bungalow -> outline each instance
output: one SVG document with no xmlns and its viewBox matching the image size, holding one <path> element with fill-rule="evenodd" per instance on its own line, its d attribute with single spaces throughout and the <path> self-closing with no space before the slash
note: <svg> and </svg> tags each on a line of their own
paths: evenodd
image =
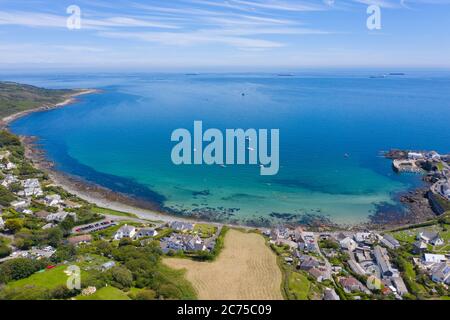
<svg viewBox="0 0 450 320">
<path fill-rule="evenodd" d="M 1 184 L 2 186 L 7 187 L 13 183 L 17 182 L 18 180 L 16 176 L 15 178 L 15 176 L 11 174 L 7 174 Z"/>
<path fill-rule="evenodd" d="M 124 226 L 120 227 L 114 236 L 114 240 L 120 240 L 125 237 L 132 238 L 134 237 L 136 233 L 136 229 L 134 226 L 130 226 L 126 224 Z"/>
<path fill-rule="evenodd" d="M 353 277 L 349 276 L 350 277 L 344 277 L 339 279 L 339 284 L 343 287 L 344 291 L 348 293 L 355 292 L 363 292 L 370 293 L 370 292 L 363 284 Z"/>
<path fill-rule="evenodd" d="M 345 249 L 351 252 L 355 250 L 357 246 L 357 244 L 354 240 L 349 237 L 346 237 L 346 238 L 340 241 L 340 247 L 343 249 Z"/>
<path fill-rule="evenodd" d="M 430 231 L 422 231 L 417 235 L 417 239 L 433 245 L 435 246 L 439 246 L 444 244 L 444 242 L 442 238 L 440 237 L 438 233 Z"/>
<path fill-rule="evenodd" d="M 11 204 L 10 205 L 15 209 L 23 208 L 27 206 L 28 206 L 28 202 L 26 200 L 20 199 L 19 200 L 11 202 Z"/>
<path fill-rule="evenodd" d="M 448 285 L 450 285 L 450 264 L 448 263 L 441 263 L 432 268 L 432 280 L 435 282 L 440 283 L 444 283 Z"/>
<path fill-rule="evenodd" d="M 18 167 L 14 164 L 15 163 L 9 162 L 5 165 L 5 169 L 8 170 L 12 170 Z"/>
<path fill-rule="evenodd" d="M 446 259 L 445 255 L 439 254 L 435 254 L 425 253 L 423 259 L 423 263 L 427 265 L 430 265 L 438 263 L 442 263 L 447 261 L 447 257 Z"/>
<path fill-rule="evenodd" d="M 22 207 L 20 208 L 19 208 L 16 210 L 17 212 L 29 215 L 33 214 L 33 211 L 27 208 Z"/>
<path fill-rule="evenodd" d="M 35 215 L 35 216 L 39 218 L 46 219 L 50 214 L 49 212 L 45 211 L 39 211 L 33 214 Z"/>
<path fill-rule="evenodd" d="M 60 202 L 61 204 L 61 196 L 57 194 L 52 194 L 54 195 L 49 195 L 45 196 L 44 201 L 44 203 L 48 206 L 57 206 Z"/>
<path fill-rule="evenodd" d="M 302 270 L 308 271 L 316 267 L 318 267 L 320 266 L 320 262 L 314 257 L 305 255 L 302 255 L 299 260 L 300 260 L 298 267 Z"/>
<path fill-rule="evenodd" d="M 81 235 L 77 236 L 74 236 L 67 239 L 69 240 L 67 240 L 69 244 L 76 245 L 83 243 L 88 243 L 92 241 L 92 236 L 90 235 Z"/>
<path fill-rule="evenodd" d="M 314 267 L 307 272 L 314 277 L 318 282 L 322 282 L 324 280 L 328 279 L 329 277 L 327 273 L 327 271 L 322 268 L 318 267 Z"/>
<path fill-rule="evenodd" d="M 174 221 L 169 223 L 169 227 L 172 229 L 176 231 L 182 232 L 193 231 L 194 227 L 194 224 L 185 222 Z"/>
<path fill-rule="evenodd" d="M 135 236 L 137 237 L 135 238 L 150 237 L 154 237 L 154 236 L 158 235 L 158 233 L 155 229 L 151 228 L 143 228 L 138 231 Z"/>
<path fill-rule="evenodd" d="M 47 215 L 47 216 L 45 219 L 49 222 L 61 222 L 65 220 L 68 216 L 71 216 L 76 222 L 77 218 L 76 213 L 72 212 L 68 212 L 62 211 L 64 212 L 60 212 L 52 214 Z"/>
<path fill-rule="evenodd" d="M 392 250 L 400 248 L 401 245 L 400 244 L 395 238 L 388 234 L 384 234 L 381 243 L 390 249 L 392 249 Z"/>
</svg>

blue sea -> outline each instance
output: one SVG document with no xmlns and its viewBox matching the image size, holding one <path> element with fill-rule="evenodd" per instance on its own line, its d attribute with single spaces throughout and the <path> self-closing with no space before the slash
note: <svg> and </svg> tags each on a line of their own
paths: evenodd
<svg viewBox="0 0 450 320">
<path fill-rule="evenodd" d="M 223 221 L 254 224 L 284 220 L 300 222 L 309 217 L 322 217 L 338 223 L 349 224 L 364 222 L 381 206 L 398 206 L 396 195 L 419 185 L 421 181 L 418 175 L 398 175 L 392 172 L 390 161 L 381 157 L 379 152 L 393 148 L 431 149 L 444 153 L 450 152 L 450 73 L 413 71 L 402 76 L 370 77 L 384 72 L 350 71 L 343 72 L 299 72 L 290 77 L 273 74 L 117 74 L 5 75 L 0 78 L 51 88 L 99 88 L 103 93 L 82 96 L 76 103 L 63 108 L 31 114 L 12 123 L 10 128 L 16 134 L 37 136 L 42 147 L 59 170 L 132 196 L 152 201 L 174 214 L 207 218 Z M 179 128 L 193 129 L 194 120 L 202 120 L 204 128 L 280 129 L 280 171 L 276 176 L 260 176 L 258 165 L 230 166 L 175 166 L 171 160 L 171 149 L 175 144 L 169 139 L 173 130 Z"/>
</svg>

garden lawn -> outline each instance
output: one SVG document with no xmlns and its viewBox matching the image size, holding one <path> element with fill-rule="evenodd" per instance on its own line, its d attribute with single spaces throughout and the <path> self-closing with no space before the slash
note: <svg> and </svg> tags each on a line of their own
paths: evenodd
<svg viewBox="0 0 450 320">
<path fill-rule="evenodd" d="M 93 294 L 89 296 L 84 296 L 80 295 L 75 298 L 78 300 L 131 300 L 126 293 L 121 290 L 111 286 L 107 286 L 102 288 L 98 290 Z"/>
<path fill-rule="evenodd" d="M 69 276 L 63 271 L 67 268 L 66 264 L 52 269 L 34 273 L 34 274 L 27 278 L 14 281 L 8 283 L 7 288 L 24 288 L 27 286 L 33 286 L 41 288 L 52 289 L 59 287 L 57 286 L 65 285 Z M 81 279 L 83 279 L 83 275 L 84 271 L 81 271 Z"/>
<path fill-rule="evenodd" d="M 296 272 L 292 272 L 289 276 L 289 289 L 290 293 L 294 295 L 296 300 L 308 300 L 308 295 L 310 290 L 311 284 L 307 277 L 302 274 Z"/>
</svg>

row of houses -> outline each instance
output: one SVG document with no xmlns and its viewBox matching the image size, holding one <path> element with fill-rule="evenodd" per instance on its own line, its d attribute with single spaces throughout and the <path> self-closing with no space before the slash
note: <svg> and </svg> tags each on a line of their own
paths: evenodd
<svg viewBox="0 0 450 320">
<path fill-rule="evenodd" d="M 134 226 L 126 224 L 125 224 L 118 229 L 114 236 L 114 240 L 120 240 L 124 238 L 139 239 L 139 238 L 148 237 L 154 237 L 159 234 L 158 233 L 154 228 L 141 228 L 139 229 Z"/>
<path fill-rule="evenodd" d="M 167 253 L 171 251 L 177 252 L 178 251 L 188 252 L 201 251 L 211 250 L 213 248 L 212 243 L 208 248 L 203 240 L 197 235 L 174 233 L 167 237 L 160 239 L 160 245 L 163 253 Z"/>
</svg>

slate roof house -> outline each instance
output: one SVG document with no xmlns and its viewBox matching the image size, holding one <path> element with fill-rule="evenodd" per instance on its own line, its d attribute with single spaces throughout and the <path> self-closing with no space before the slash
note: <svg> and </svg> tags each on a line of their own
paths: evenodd
<svg viewBox="0 0 450 320">
<path fill-rule="evenodd" d="M 114 237 L 115 240 L 119 240 L 125 237 L 132 238 L 135 236 L 136 232 L 136 228 L 133 226 L 131 226 L 126 224 L 119 228 Z"/>
</svg>

